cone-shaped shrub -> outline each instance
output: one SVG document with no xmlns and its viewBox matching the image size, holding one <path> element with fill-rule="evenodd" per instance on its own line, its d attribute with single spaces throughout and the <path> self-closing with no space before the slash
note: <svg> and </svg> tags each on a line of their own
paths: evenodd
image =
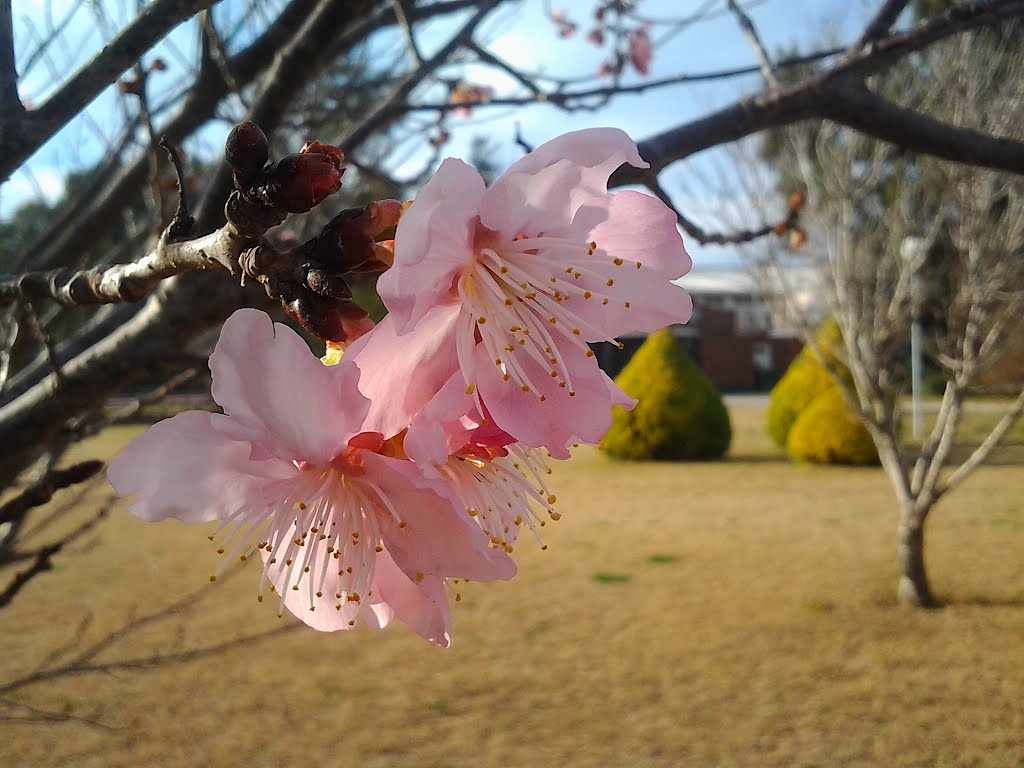
<svg viewBox="0 0 1024 768">
<path fill-rule="evenodd" d="M 793 362 L 772 390 L 766 412 L 766 426 L 769 436 L 781 449 L 786 447 L 788 435 L 801 412 L 805 410 L 817 396 L 836 385 L 826 370 L 821 366 L 808 349 L 804 349 Z"/>
<path fill-rule="evenodd" d="M 838 387 L 833 386 L 817 396 L 798 417 L 789 432 L 786 448 L 790 456 L 795 460 L 823 464 L 869 465 L 878 463 L 877 450 L 867 430 L 851 413 Z"/>
<path fill-rule="evenodd" d="M 786 448 L 788 435 L 799 415 L 818 395 L 835 386 L 835 382 L 819 361 L 811 349 L 805 347 L 793 362 L 771 392 L 766 415 L 766 428 L 771 439 L 781 448 Z M 823 324 L 816 334 L 816 342 L 830 363 L 843 371 L 847 370 L 836 356 L 842 348 L 842 337 L 837 323 L 830 319 Z"/>
<path fill-rule="evenodd" d="M 638 460 L 704 460 L 721 458 L 729 448 L 732 434 L 728 413 L 717 390 L 693 362 L 666 328 L 650 335 L 616 379 L 616 383 L 629 395 L 638 400 L 637 407 L 628 412 L 619 407 L 614 408 L 613 425 L 601 444 L 602 449 L 615 458 Z"/>
</svg>

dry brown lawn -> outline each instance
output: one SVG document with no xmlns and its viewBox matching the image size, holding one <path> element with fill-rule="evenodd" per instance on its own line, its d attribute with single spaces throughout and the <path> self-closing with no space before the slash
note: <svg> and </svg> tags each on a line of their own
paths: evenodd
<svg viewBox="0 0 1024 768">
<path fill-rule="evenodd" d="M 516 550 L 521 574 L 509 584 L 469 585 L 455 611 L 454 645 L 448 652 L 434 649 L 402 629 L 329 635 L 299 629 L 220 654 L 146 670 L 118 670 L 53 679 L 0 695 L 0 717 L 29 717 L 27 706 L 97 722 L 0 723 L 0 766 L 367 766 L 452 766 L 1024 766 L 1024 468 L 1013 463 L 984 469 L 938 509 L 929 529 L 929 561 L 936 589 L 950 603 L 940 611 L 912 612 L 893 605 L 895 511 L 881 470 L 802 467 L 780 461 L 761 435 L 759 411 L 736 410 L 736 457 L 718 464 L 616 464 L 589 450 L 556 469 L 554 486 L 564 518 L 546 529 L 547 552 L 523 543 Z M 217 559 L 201 528 L 138 522 L 118 508 L 97 532 L 95 543 L 59 557 L 59 568 L 38 578 L 5 613 L 0 642 L 0 685 L 36 668 L 50 652 L 71 640 L 84 616 L 94 617 L 78 646 L 197 589 L 209 591 L 201 609 L 143 630 L 99 656 L 106 661 L 177 651 L 282 626 L 271 607 L 257 605 L 255 567 L 224 584 L 207 585 Z M 93 450 L 111 452 L 137 430 L 103 434 Z M 98 489 L 78 504 L 84 511 L 100 501 Z"/>
</svg>

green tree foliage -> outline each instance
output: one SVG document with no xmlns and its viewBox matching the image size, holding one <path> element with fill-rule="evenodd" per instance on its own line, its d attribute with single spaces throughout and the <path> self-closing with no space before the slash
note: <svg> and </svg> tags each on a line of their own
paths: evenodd
<svg viewBox="0 0 1024 768">
<path fill-rule="evenodd" d="M 878 465 L 878 454 L 871 436 L 856 417 L 850 411 L 839 388 L 835 384 L 821 393 L 800 413 L 788 435 L 786 450 L 794 460 L 820 464 Z"/>
<path fill-rule="evenodd" d="M 615 458 L 635 460 L 706 460 L 722 458 L 730 446 L 732 431 L 728 413 L 717 390 L 677 342 L 668 329 L 650 335 L 616 379 L 616 383 L 629 395 L 640 402 L 631 412 L 616 406 L 611 428 L 601 444 L 602 449 Z"/>
</svg>

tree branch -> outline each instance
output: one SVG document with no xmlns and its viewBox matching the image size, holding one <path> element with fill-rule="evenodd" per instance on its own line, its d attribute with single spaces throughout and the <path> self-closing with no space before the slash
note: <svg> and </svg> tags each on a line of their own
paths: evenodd
<svg viewBox="0 0 1024 768">
<path fill-rule="evenodd" d="M 930 155 L 951 161 L 1024 175 L 1024 142 L 1007 137 L 993 136 L 969 129 L 953 126 L 890 102 L 859 84 L 842 88 L 835 98 L 828 99 L 821 109 L 824 116 L 866 134 L 888 142 L 911 152 Z"/>
<path fill-rule="evenodd" d="M 0 181 L 5 181 L 16 168 L 85 107 L 106 87 L 128 68 L 137 62 L 142 55 L 180 23 L 201 10 L 209 7 L 215 0 L 154 0 L 113 40 L 66 82 L 41 106 L 26 115 L 24 129 L 18 137 L 10 137 L 0 148 Z"/>
<path fill-rule="evenodd" d="M 12 12 L 12 3 L 8 1 L 0 4 L 0 146 L 14 137 L 7 135 L 12 128 L 18 128 L 24 113 L 24 108 L 18 94 L 17 86 L 18 76 L 15 59 Z"/>
<path fill-rule="evenodd" d="M 1024 412 L 1024 389 L 1022 389 L 1011 408 L 1001 419 L 986 438 L 956 470 L 939 486 L 937 496 L 950 492 L 985 461 L 1018 421 Z"/>
<path fill-rule="evenodd" d="M 758 60 L 762 76 L 771 92 L 778 91 L 781 87 L 774 67 L 752 21 L 735 0 L 727 0 L 727 6 L 736 18 L 744 35 L 753 49 Z"/>
<path fill-rule="evenodd" d="M 856 42 L 848 50 L 852 53 L 861 49 L 878 39 L 886 35 L 908 4 L 910 0 L 884 0 L 881 5 Z"/>
<path fill-rule="evenodd" d="M 82 270 L 72 270 L 65 268 L 0 277 L 0 304 L 20 299 L 36 300 L 47 299 L 68 306 L 80 306 L 119 302 L 137 302 L 149 294 L 161 280 L 187 271 L 202 270 L 218 267 L 237 272 L 237 259 L 244 249 L 252 244 L 252 240 L 239 234 L 233 225 L 227 225 L 210 234 L 190 241 L 168 244 L 162 243 L 138 261 L 106 267 L 100 266 Z"/>
<path fill-rule="evenodd" d="M 1024 0 L 981 0 L 952 7 L 944 14 L 903 33 L 893 35 L 845 59 L 830 69 L 774 94 L 746 98 L 703 118 L 656 135 L 639 143 L 640 154 L 657 173 L 670 164 L 710 147 L 738 140 L 761 130 L 788 125 L 808 118 L 827 117 L 827 110 L 841 101 L 850 82 L 876 73 L 893 62 L 940 40 L 970 29 L 996 24 L 1006 19 L 1024 17 Z M 642 184 L 646 171 L 623 166 L 612 176 L 611 185 Z M 1024 154 L 1024 142 L 1015 142 L 1019 153 Z"/>
</svg>

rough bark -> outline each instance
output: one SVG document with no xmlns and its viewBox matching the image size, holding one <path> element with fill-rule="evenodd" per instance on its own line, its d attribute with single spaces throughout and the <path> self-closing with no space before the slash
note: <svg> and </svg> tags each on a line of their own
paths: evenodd
<svg viewBox="0 0 1024 768">
<path fill-rule="evenodd" d="M 902 510 L 899 531 L 898 560 L 900 574 L 897 593 L 899 602 L 904 605 L 919 608 L 929 608 L 936 607 L 937 603 L 932 593 L 927 574 L 924 553 L 924 520 L 905 504 Z"/>
</svg>

